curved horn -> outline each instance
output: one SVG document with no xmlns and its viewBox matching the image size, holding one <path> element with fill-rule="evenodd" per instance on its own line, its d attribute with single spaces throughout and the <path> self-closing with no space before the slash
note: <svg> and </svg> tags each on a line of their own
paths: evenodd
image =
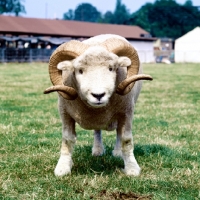
<svg viewBox="0 0 200 200">
<path fill-rule="evenodd" d="M 149 75 L 140 76 L 138 75 L 140 63 L 139 58 L 137 52 L 130 43 L 124 40 L 115 38 L 111 38 L 107 40 L 102 44 L 109 50 L 119 56 L 124 56 L 128 57 L 131 61 L 131 66 L 128 67 L 127 71 L 127 75 L 126 79 L 121 82 L 117 88 L 117 93 L 121 95 L 124 95 L 130 92 L 134 85 L 135 81 L 140 80 L 149 80 L 151 79 L 152 80 Z M 147 76 L 149 76 L 149 78 L 147 79 Z M 138 78 L 135 77 L 139 76 L 138 77 Z"/>
<path fill-rule="evenodd" d="M 128 78 L 127 78 L 119 84 L 117 89 L 116 92 L 121 95 L 125 94 L 124 93 L 124 88 L 127 88 L 130 84 L 130 83 L 140 80 L 153 80 L 153 78 L 149 75 L 141 74 L 137 74 L 139 75 L 134 75 Z M 129 88 L 130 91 L 132 88 Z"/>
<path fill-rule="evenodd" d="M 52 86 L 48 88 L 44 91 L 44 94 L 46 94 L 57 91 L 58 92 L 66 99 L 71 100 L 75 99 L 77 97 L 77 93 L 75 89 L 74 88 L 62 85 L 54 85 L 56 86 Z"/>
<path fill-rule="evenodd" d="M 50 93 L 56 91 L 66 99 L 71 100 L 75 99 L 77 97 L 77 93 L 75 89 L 71 87 L 67 86 L 64 86 L 62 78 L 62 71 L 58 70 L 57 68 L 57 64 L 65 60 L 71 60 L 75 58 L 84 52 L 88 47 L 89 46 L 85 44 L 75 40 L 70 40 L 72 41 L 63 44 L 58 47 L 53 53 L 50 58 L 49 63 L 49 73 L 51 81 L 54 86 L 47 88 L 44 92 L 45 94 Z"/>
</svg>

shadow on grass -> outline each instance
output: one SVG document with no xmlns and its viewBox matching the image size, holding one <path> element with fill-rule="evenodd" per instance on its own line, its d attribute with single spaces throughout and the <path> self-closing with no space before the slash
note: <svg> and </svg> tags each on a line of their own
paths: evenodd
<svg viewBox="0 0 200 200">
<path fill-rule="evenodd" d="M 156 144 L 142 145 L 137 144 L 139 145 L 135 145 L 134 151 L 134 155 L 137 156 L 143 156 L 147 157 L 153 154 L 158 154 L 162 156 L 171 156 L 175 153 L 174 150 L 170 149 L 170 148 L 163 145 Z"/>
<path fill-rule="evenodd" d="M 109 146 L 105 146 L 106 152 L 101 156 L 92 156 L 92 146 L 87 145 L 83 146 L 76 146 L 73 156 L 74 165 L 72 169 L 72 174 L 73 172 L 73 171 L 78 174 L 95 174 L 93 173 L 99 174 L 103 173 L 104 175 L 107 174 L 113 174 L 117 167 L 118 168 L 123 168 L 123 160 L 120 158 L 112 156 L 112 152 L 113 148 Z"/>
<path fill-rule="evenodd" d="M 74 165 L 72 169 L 72 173 L 83 174 L 95 174 L 93 173 L 99 174 L 103 173 L 105 175 L 112 174 L 117 170 L 115 169 L 120 169 L 124 168 L 124 164 L 122 159 L 121 158 L 112 156 L 112 153 L 113 147 L 109 146 L 105 146 L 106 150 L 105 154 L 101 156 L 96 157 L 92 155 L 92 146 L 86 145 L 88 146 L 76 146 L 73 156 Z M 142 145 L 136 144 L 134 150 L 134 155 L 136 156 L 136 160 L 139 156 L 144 162 L 148 162 L 148 160 L 151 160 L 151 163 L 154 159 L 158 160 L 162 159 L 163 164 L 162 165 L 163 168 L 171 168 L 173 164 L 174 165 L 178 167 L 182 167 L 183 166 L 179 166 L 181 162 L 179 162 L 180 158 L 181 160 L 190 161 L 197 161 L 198 157 L 199 156 L 194 156 L 192 155 L 188 152 L 181 152 L 175 151 L 175 150 L 163 145 L 155 144 Z M 188 167 L 190 168 L 189 161 L 188 163 Z"/>
<path fill-rule="evenodd" d="M 170 148 L 166 146 L 157 144 L 141 145 L 137 144 L 139 145 L 136 145 L 134 151 L 134 155 L 137 157 L 141 156 L 142 157 L 150 157 L 151 155 L 164 157 L 173 160 L 174 158 L 174 163 L 176 159 L 179 159 L 187 161 L 193 161 L 198 162 L 200 158 L 200 153 L 197 153 L 197 155 L 192 154 L 186 149 L 181 149 L 181 151 L 178 151 L 172 148 Z"/>
<path fill-rule="evenodd" d="M 124 168 L 124 164 L 122 159 L 121 158 L 112 156 L 112 152 L 113 148 L 110 146 L 106 146 L 106 151 L 104 155 L 96 157 L 92 155 L 92 151 L 91 153 L 92 146 L 87 145 L 89 146 L 76 146 L 73 156 L 74 165 L 72 169 L 72 173 L 75 172 L 78 174 L 86 174 L 95 173 L 99 174 L 103 173 L 104 175 L 107 174 L 112 174 L 118 169 Z M 167 156 L 173 157 L 173 155 L 175 155 L 174 151 L 169 148 L 165 146 L 154 144 L 150 144 L 152 145 L 135 145 L 134 155 L 137 157 L 141 156 L 144 157 L 148 157 L 152 156 L 153 153 L 155 157 L 157 157 L 156 155 L 164 156 L 169 157 Z"/>
</svg>

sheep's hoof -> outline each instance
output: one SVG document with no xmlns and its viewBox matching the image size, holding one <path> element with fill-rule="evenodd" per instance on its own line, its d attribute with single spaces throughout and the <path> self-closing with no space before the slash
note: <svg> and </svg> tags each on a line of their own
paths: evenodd
<svg viewBox="0 0 200 200">
<path fill-rule="evenodd" d="M 55 176 L 59 176 L 59 177 L 69 174 L 71 174 L 71 170 L 73 163 L 71 157 L 72 156 L 64 155 L 66 156 L 61 156 L 54 171 Z"/>
<path fill-rule="evenodd" d="M 105 152 L 104 146 L 103 145 L 101 146 L 93 146 L 92 151 L 92 155 L 95 156 L 102 156 Z"/>
<path fill-rule="evenodd" d="M 69 174 L 71 174 L 71 170 L 70 167 L 62 166 L 56 166 L 55 170 L 54 171 L 55 176 L 59 176 L 59 177 Z"/>
<path fill-rule="evenodd" d="M 131 166 L 133 167 L 125 167 L 125 169 L 122 169 L 122 172 L 128 176 L 139 176 L 140 174 L 141 169 L 140 168 L 139 166 L 133 166 L 135 167 Z"/>
<path fill-rule="evenodd" d="M 113 156 L 122 158 L 122 153 L 121 149 L 114 149 L 112 152 L 112 154 Z"/>
</svg>

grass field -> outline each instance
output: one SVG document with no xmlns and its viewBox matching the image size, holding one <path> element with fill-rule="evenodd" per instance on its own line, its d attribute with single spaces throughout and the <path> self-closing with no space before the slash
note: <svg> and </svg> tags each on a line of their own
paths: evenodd
<svg viewBox="0 0 200 200">
<path fill-rule="evenodd" d="M 47 64 L 41 63 L 33 63 L 31 64 L 0 64 L 0 200 L 27 200 L 31 199 L 44 200 L 91 199 L 135 199 L 137 195 L 141 199 L 158 199 L 185 200 L 200 199 L 200 64 L 178 64 L 166 65 L 158 64 L 144 65 L 144 72 L 154 77 L 153 82 L 145 82 L 136 107 L 135 118 L 133 124 L 133 130 L 135 145 L 135 156 L 142 170 L 140 177 L 128 177 L 121 173 L 120 168 L 123 168 L 123 161 L 119 158 L 112 157 L 111 153 L 115 140 L 115 132 L 103 132 L 106 154 L 101 157 L 91 157 L 92 139 L 92 131 L 83 130 L 77 124 L 77 131 L 78 139 L 73 156 L 74 166 L 71 175 L 60 178 L 55 177 L 53 172 L 58 160 L 61 141 L 61 124 L 57 109 L 57 94 L 43 95 L 43 90 L 51 85 L 47 71 Z"/>
</svg>

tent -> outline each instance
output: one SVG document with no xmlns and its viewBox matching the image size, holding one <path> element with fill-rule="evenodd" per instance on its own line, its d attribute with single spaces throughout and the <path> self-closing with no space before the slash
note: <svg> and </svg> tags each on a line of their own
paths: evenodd
<svg viewBox="0 0 200 200">
<path fill-rule="evenodd" d="M 200 27 L 196 27 L 196 28 L 184 35 L 176 40 L 175 41 L 175 62 L 180 63 L 186 62 L 189 63 L 200 63 Z"/>
</svg>

